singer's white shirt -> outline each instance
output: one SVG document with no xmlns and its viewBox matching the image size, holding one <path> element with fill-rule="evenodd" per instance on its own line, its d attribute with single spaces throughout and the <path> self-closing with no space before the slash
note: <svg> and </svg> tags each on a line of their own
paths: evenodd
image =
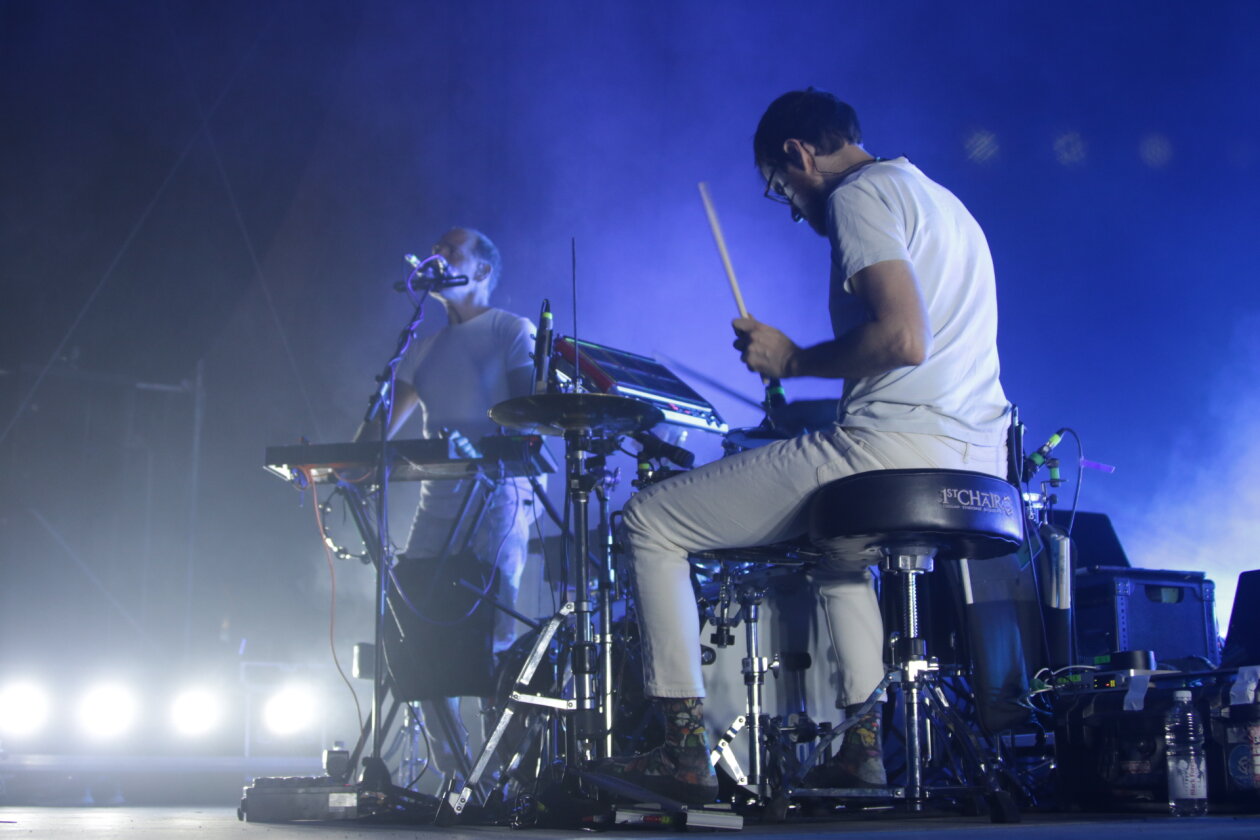
<svg viewBox="0 0 1260 840">
<path fill-rule="evenodd" d="M 849 281 L 861 269 L 886 260 L 905 260 L 912 264 L 927 311 L 933 341 L 926 359 L 917 366 L 901 367 L 879 375 L 846 381 L 840 412 L 841 425 L 895 432 L 941 435 L 976 444 L 995 445 L 1008 425 L 1009 406 L 1000 383 L 996 342 L 997 312 L 994 270 L 988 244 L 978 223 L 954 194 L 929 179 L 904 157 L 865 166 L 840 183 L 829 197 L 829 236 L 832 247 L 830 310 L 833 328 L 837 336 L 870 319 L 863 302 L 853 294 Z"/>
<path fill-rule="evenodd" d="M 475 443 L 479 437 L 497 432 L 499 427 L 488 417 L 488 409 L 511 397 L 509 372 L 531 367 L 535 327 L 529 319 L 500 309 L 491 308 L 464 322 L 452 324 L 421 340 L 410 350 L 399 368 L 399 378 L 412 382 L 420 400 L 423 417 L 423 437 L 436 437 L 443 428 L 458 430 Z"/>
</svg>

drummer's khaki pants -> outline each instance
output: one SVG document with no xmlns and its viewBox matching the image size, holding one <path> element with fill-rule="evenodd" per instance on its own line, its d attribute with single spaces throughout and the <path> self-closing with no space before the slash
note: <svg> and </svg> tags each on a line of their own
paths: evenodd
<svg viewBox="0 0 1260 840">
<path fill-rule="evenodd" d="M 700 627 L 689 575 L 689 553 L 708 550 L 763 545 L 795 538 L 806 532 L 810 499 L 821 485 L 853 474 L 883 469 L 926 468 L 962 469 L 1005 476 L 1005 441 L 984 447 L 941 436 L 884 432 L 836 425 L 832 429 L 774 443 L 725 458 L 648 487 L 632 497 L 625 509 L 622 539 L 630 549 L 643 642 L 645 693 L 655 697 L 704 697 L 700 658 Z M 823 602 L 840 671 L 838 705 L 845 706 L 864 701 L 884 676 L 882 621 L 867 565 L 842 566 L 829 563 L 812 574 Z"/>
</svg>

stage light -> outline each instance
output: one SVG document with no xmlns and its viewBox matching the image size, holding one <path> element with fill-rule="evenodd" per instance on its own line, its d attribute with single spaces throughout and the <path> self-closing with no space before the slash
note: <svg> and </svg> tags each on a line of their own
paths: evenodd
<svg viewBox="0 0 1260 840">
<path fill-rule="evenodd" d="M 131 728 L 138 714 L 139 708 L 138 702 L 133 692 L 118 684 L 109 683 L 95 686 L 85 693 L 78 706 L 78 720 L 81 727 L 89 736 L 101 739 L 117 737 Z"/>
<path fill-rule="evenodd" d="M 18 682 L 6 686 L 0 693 L 0 732 L 11 737 L 16 737 L 36 734 L 45 724 L 49 716 L 50 705 L 47 693 L 39 686 L 30 682 Z"/>
<path fill-rule="evenodd" d="M 222 704 L 219 697 L 207 690 L 195 688 L 184 691 L 174 698 L 171 708 L 171 722 L 177 733 L 187 737 L 197 737 L 205 735 L 217 727 L 222 717 Z"/>
<path fill-rule="evenodd" d="M 316 706 L 314 697 L 310 689 L 303 686 L 289 686 L 274 694 L 266 703 L 263 714 L 266 725 L 273 734 L 281 736 L 294 735 L 309 727 L 316 718 Z"/>
<path fill-rule="evenodd" d="M 968 158 L 974 162 L 979 163 L 987 162 L 993 159 L 998 155 L 1000 148 L 996 134 L 984 129 L 976 129 L 966 139 L 964 143 Z"/>
<path fill-rule="evenodd" d="M 1164 134 L 1152 133 L 1143 137 L 1139 146 L 1139 157 L 1146 165 L 1154 169 L 1164 168 L 1171 162 L 1173 155 L 1173 150 L 1171 142 Z"/>
<path fill-rule="evenodd" d="M 1087 158 L 1087 145 L 1085 139 L 1078 131 L 1067 131 L 1058 135 L 1054 140 L 1053 147 L 1057 161 L 1064 167 L 1074 167 L 1083 165 Z"/>
</svg>

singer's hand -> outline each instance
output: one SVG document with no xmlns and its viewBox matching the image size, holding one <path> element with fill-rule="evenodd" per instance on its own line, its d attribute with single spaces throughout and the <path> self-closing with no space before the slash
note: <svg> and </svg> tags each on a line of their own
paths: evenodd
<svg viewBox="0 0 1260 840">
<path fill-rule="evenodd" d="M 800 349 L 794 342 L 778 329 L 758 321 L 751 317 L 734 319 L 732 323 L 737 336 L 733 346 L 741 352 L 741 360 L 751 371 L 773 378 L 787 378 L 794 375 L 794 360 Z"/>
</svg>

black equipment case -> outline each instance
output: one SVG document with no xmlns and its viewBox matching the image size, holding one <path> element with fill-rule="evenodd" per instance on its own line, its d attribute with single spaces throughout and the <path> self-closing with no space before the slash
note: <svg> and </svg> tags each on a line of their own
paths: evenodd
<svg viewBox="0 0 1260 840">
<path fill-rule="evenodd" d="M 1078 652 L 1082 662 L 1117 651 L 1152 650 L 1161 668 L 1170 662 L 1180 666 L 1179 670 L 1200 670 L 1218 665 L 1220 658 L 1214 604 L 1214 584 L 1198 571 L 1166 571 L 1137 568 L 1089 567 L 1078 571 L 1076 577 L 1076 620 Z"/>
</svg>

